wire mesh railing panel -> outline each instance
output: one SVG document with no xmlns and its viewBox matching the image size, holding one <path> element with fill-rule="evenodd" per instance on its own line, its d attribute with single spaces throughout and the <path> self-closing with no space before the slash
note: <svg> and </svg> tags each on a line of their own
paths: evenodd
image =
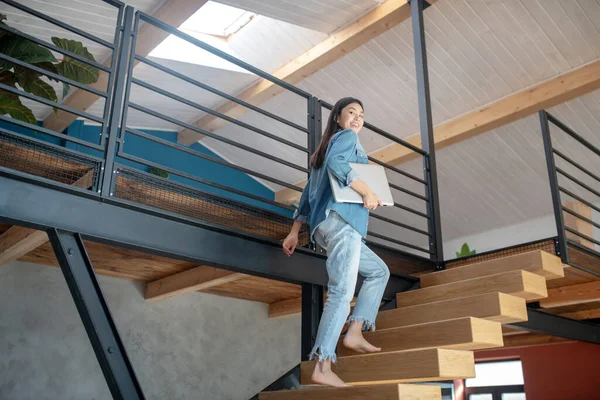
<svg viewBox="0 0 600 400">
<path fill-rule="evenodd" d="M 124 167 L 119 167 L 116 172 L 117 178 L 115 190 L 115 196 L 122 199 L 193 218 L 198 220 L 276 240 L 282 240 L 289 232 L 293 221 L 289 217 L 254 207 L 197 189 L 132 169 Z M 306 244 L 308 239 L 306 229 L 302 231 L 302 245 Z"/>
<path fill-rule="evenodd" d="M 57 182 L 74 186 L 85 189 L 97 190 L 103 160 L 88 157 L 66 149 L 37 140 L 0 131 L 0 166 L 51 180 Z"/>
</svg>

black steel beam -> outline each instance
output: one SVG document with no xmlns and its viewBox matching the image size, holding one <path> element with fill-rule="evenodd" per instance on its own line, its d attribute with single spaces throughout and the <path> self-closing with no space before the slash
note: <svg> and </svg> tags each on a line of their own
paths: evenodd
<svg viewBox="0 0 600 400">
<path fill-rule="evenodd" d="M 301 361 L 307 361 L 310 353 L 316 340 L 317 332 L 324 305 L 323 300 L 323 286 L 305 283 L 302 283 L 302 304 L 301 327 Z"/>
<path fill-rule="evenodd" d="M 104 153 L 105 164 L 103 174 L 101 178 L 101 195 L 107 197 L 113 195 L 114 182 L 115 178 L 114 162 L 117 149 L 117 138 L 119 130 L 119 123 L 124 99 L 121 94 L 124 93 L 127 76 L 128 64 L 127 59 L 132 38 L 131 38 L 134 10 L 132 6 L 127 6 L 125 10 L 123 31 L 118 56 L 118 61 L 114 69 L 110 75 L 115 74 L 114 85 L 114 98 L 111 98 L 112 102 L 108 111 L 109 121 L 103 128 L 108 130 L 108 141 Z"/>
<path fill-rule="evenodd" d="M 592 343 L 596 344 L 600 344 L 600 325 L 591 324 L 587 322 L 579 321 L 559 316 L 528 308 L 528 321 L 507 325 L 513 328 L 553 336 L 561 337 L 573 340 Z"/>
<path fill-rule="evenodd" d="M 441 217 L 439 201 L 437 170 L 435 152 L 435 144 L 433 128 L 428 69 L 423 14 L 423 10 L 426 3 L 424 0 L 410 0 L 412 20 L 417 84 L 420 126 L 422 148 L 427 154 L 423 161 L 423 166 L 428 178 L 428 214 L 429 231 L 432 236 L 430 242 L 430 249 L 432 253 L 432 258 L 438 262 L 437 269 L 443 269 L 443 247 L 441 227 Z"/>
<path fill-rule="evenodd" d="M 54 229 L 47 230 L 50 241 L 80 315 L 104 375 L 114 399 L 141 399 L 145 398 L 109 310 L 96 277 L 80 235 Z"/>
<path fill-rule="evenodd" d="M 299 284 L 304 283 L 326 286 L 327 278 L 324 256 L 304 248 L 297 248 L 293 257 L 286 257 L 279 242 L 232 231 L 182 216 L 112 198 L 102 198 L 97 193 L 87 192 L 66 185 L 56 186 L 55 182 L 0 167 L 0 221 L 42 230 L 54 228 L 80 233 L 85 239 L 149 253 L 262 277 Z M 412 284 L 408 279 L 392 275 L 384 294 L 384 298 L 391 298 Z"/>
</svg>

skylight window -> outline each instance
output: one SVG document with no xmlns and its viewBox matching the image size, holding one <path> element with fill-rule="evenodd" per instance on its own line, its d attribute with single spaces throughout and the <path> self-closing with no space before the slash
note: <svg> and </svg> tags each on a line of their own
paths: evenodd
<svg viewBox="0 0 600 400">
<path fill-rule="evenodd" d="M 236 33 L 250 22 L 257 14 L 226 5 L 210 1 L 203 5 L 199 10 L 180 26 L 181 30 L 201 33 L 214 36 L 225 39 Z"/>
<path fill-rule="evenodd" d="M 228 40 L 252 21 L 256 14 L 233 7 L 209 1 L 179 27 L 179 30 L 216 48 L 237 58 L 234 51 L 229 47 Z M 184 40 L 170 34 L 166 39 L 155 48 L 149 55 L 154 57 L 200 65 L 245 73 L 249 72 Z"/>
</svg>

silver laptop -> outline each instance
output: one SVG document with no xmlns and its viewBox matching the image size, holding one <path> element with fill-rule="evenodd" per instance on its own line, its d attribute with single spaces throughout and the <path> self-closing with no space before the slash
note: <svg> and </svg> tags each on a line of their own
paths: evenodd
<svg viewBox="0 0 600 400">
<path fill-rule="evenodd" d="M 361 179 L 366 182 L 371 189 L 379 198 L 384 206 L 393 206 L 394 202 L 385 171 L 381 165 L 353 163 L 349 163 L 350 167 L 359 174 Z M 363 203 L 363 199 L 360 194 L 350 187 L 342 188 L 337 179 L 329 172 L 329 178 L 335 202 L 340 203 Z"/>
</svg>

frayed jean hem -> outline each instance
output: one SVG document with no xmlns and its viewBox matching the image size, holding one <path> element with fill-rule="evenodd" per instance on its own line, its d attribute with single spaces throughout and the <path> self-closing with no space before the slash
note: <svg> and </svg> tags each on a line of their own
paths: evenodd
<svg viewBox="0 0 600 400">
<path fill-rule="evenodd" d="M 309 360 L 319 359 L 318 360 L 318 362 L 331 361 L 332 363 L 336 363 L 337 361 L 337 355 L 334 353 L 322 353 L 319 348 L 315 348 L 310 354 L 309 356 Z"/>
<path fill-rule="evenodd" d="M 375 331 L 376 327 L 375 323 L 374 321 L 370 321 L 365 318 L 356 316 L 350 316 L 347 321 L 347 325 L 354 321 L 357 321 L 362 323 L 362 331 Z"/>
</svg>

